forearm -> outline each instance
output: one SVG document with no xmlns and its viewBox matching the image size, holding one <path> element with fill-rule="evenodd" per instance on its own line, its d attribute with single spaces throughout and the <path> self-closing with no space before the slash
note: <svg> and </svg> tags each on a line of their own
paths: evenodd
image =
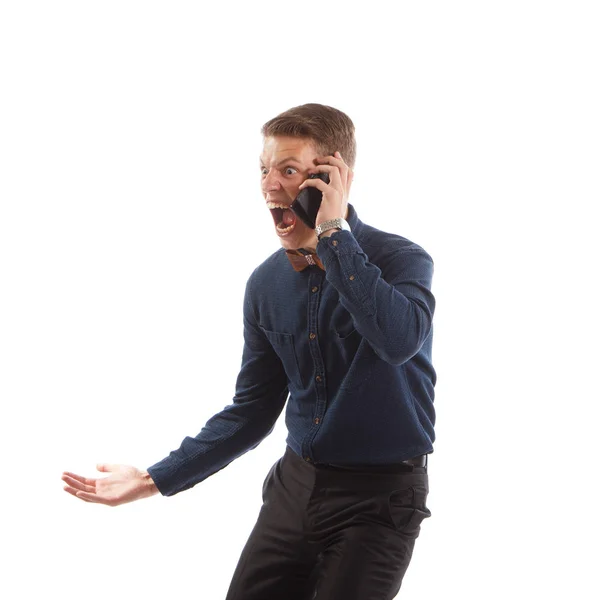
<svg viewBox="0 0 600 600">
<path fill-rule="evenodd" d="M 161 494 L 169 496 L 190 488 L 225 467 L 241 455 L 257 446 L 272 430 L 285 404 L 288 394 L 288 382 L 284 367 L 261 329 L 252 298 L 252 277 L 248 279 L 244 301 L 244 343 L 241 368 L 237 378 L 233 402 L 211 418 L 196 437 L 185 437 L 178 449 L 173 451 L 163 460 L 147 469 Z"/>
<path fill-rule="evenodd" d="M 351 315 L 356 329 L 367 340 L 382 359 L 392 364 L 401 364 L 417 353 L 431 332 L 435 301 L 430 290 L 433 265 L 430 258 L 421 248 L 398 253 L 388 267 L 388 280 L 384 279 L 381 269 L 370 262 L 367 256 L 350 232 L 337 232 L 327 239 L 322 238 L 317 248 L 318 253 L 325 266 L 327 280 L 336 288 L 340 296 L 340 302 Z"/>
<path fill-rule="evenodd" d="M 287 399 L 288 392 L 286 376 L 281 363 L 258 326 L 247 297 L 245 302 L 244 321 L 244 345 L 241 368 L 236 383 L 236 392 L 232 403 L 210 419 L 196 437 L 186 437 L 179 448 L 148 470 L 162 495 L 171 495 L 190 488 L 226 466 L 235 459 L 258 445 L 271 431 Z"/>
<path fill-rule="evenodd" d="M 287 396 L 287 389 L 267 408 L 268 401 L 255 400 L 251 403 L 233 403 L 211 418 L 196 437 L 185 437 L 178 449 L 173 451 L 165 458 L 147 469 L 161 494 L 170 496 L 190 488 L 222 469 L 237 458 L 255 447 L 271 432 Z"/>
</svg>

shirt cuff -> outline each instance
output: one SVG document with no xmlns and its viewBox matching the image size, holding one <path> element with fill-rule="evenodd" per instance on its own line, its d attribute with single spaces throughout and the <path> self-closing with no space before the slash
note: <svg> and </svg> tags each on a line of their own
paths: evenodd
<svg viewBox="0 0 600 600">
<path fill-rule="evenodd" d="M 353 234 L 349 231 L 341 230 L 343 231 L 337 231 L 331 235 L 326 237 L 322 237 L 319 241 L 316 248 L 317 254 L 323 263 L 327 268 L 327 262 L 334 260 L 339 260 L 339 256 L 362 253 L 363 251 Z"/>
</svg>

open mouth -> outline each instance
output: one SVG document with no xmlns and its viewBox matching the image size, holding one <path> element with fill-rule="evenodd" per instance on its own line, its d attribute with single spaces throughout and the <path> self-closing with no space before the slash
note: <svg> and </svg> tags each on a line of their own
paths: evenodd
<svg viewBox="0 0 600 600">
<path fill-rule="evenodd" d="M 268 202 L 267 205 L 271 212 L 278 235 L 282 236 L 291 233 L 295 227 L 297 218 L 294 212 L 285 204 L 273 202 Z"/>
</svg>

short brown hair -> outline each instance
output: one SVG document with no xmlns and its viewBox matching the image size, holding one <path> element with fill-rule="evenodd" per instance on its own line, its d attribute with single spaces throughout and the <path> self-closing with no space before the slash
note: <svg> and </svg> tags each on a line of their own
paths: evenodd
<svg viewBox="0 0 600 600">
<path fill-rule="evenodd" d="M 314 143 L 316 151 L 325 155 L 333 155 L 335 151 L 339 151 L 345 163 L 353 170 L 356 157 L 356 143 L 354 133 L 355 129 L 352 121 L 346 114 L 335 108 L 321 104 L 311 103 L 292 108 L 280 114 L 263 125 L 261 132 L 264 137 L 279 136 L 287 136 L 312 139 Z"/>
</svg>

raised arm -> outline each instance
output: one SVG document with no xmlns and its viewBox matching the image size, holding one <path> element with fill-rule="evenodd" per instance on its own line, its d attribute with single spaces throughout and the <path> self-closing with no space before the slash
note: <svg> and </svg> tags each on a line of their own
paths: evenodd
<svg viewBox="0 0 600 600">
<path fill-rule="evenodd" d="M 415 244 L 386 251 L 384 260 L 380 263 L 385 272 L 370 261 L 365 251 L 350 232 L 342 231 L 319 241 L 317 251 L 325 266 L 327 280 L 339 291 L 341 303 L 351 315 L 356 328 L 363 337 L 367 339 L 377 354 L 388 363 L 396 365 L 404 363 L 417 353 L 431 332 L 435 303 L 431 288 L 433 269 L 432 259 L 424 250 Z"/>
</svg>

